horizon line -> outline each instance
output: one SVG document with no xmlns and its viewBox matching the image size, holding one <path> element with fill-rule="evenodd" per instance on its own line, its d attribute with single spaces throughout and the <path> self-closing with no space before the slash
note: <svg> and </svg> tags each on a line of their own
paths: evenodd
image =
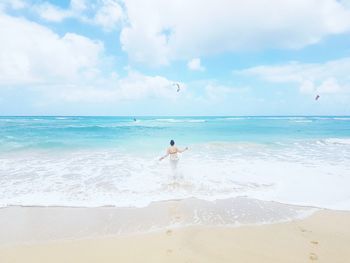
<svg viewBox="0 0 350 263">
<path fill-rule="evenodd" d="M 350 115 L 0 115 L 0 117 L 132 117 L 130 118 L 139 117 L 350 117 Z"/>
</svg>

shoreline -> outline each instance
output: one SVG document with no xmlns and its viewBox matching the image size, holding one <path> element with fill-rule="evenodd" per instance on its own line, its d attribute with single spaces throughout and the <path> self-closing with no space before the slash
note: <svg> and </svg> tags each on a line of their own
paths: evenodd
<svg viewBox="0 0 350 263">
<path fill-rule="evenodd" d="M 151 201 L 148 205 L 144 206 L 127 206 L 119 207 L 115 205 L 88 206 L 61 205 L 8 205 L 0 206 L 0 211 L 1 209 L 16 208 L 66 208 L 89 209 L 109 208 L 122 209 L 140 209 L 148 207 L 154 204 L 160 203 L 164 203 L 179 202 L 186 200 L 199 200 L 210 203 L 214 203 L 218 201 L 224 201 L 236 199 L 247 199 L 259 201 L 269 203 L 273 203 L 281 205 L 298 207 L 302 208 L 306 208 L 320 210 L 326 210 L 344 212 L 350 211 L 343 209 L 337 209 L 321 207 L 310 205 L 303 205 L 286 203 L 273 200 L 268 201 L 244 196 L 237 196 L 239 197 L 220 198 L 213 200 L 202 199 L 195 197 L 190 197 L 182 199 L 180 198 L 169 199 L 165 200 Z"/>
<path fill-rule="evenodd" d="M 14 206 L 5 207 L 0 209 L 0 226 L 5 226 L 0 228 L 0 246 L 43 243 L 53 241 L 70 239 L 70 240 L 122 235 L 150 233 L 162 230 L 169 227 L 178 228 L 195 226 L 214 227 L 234 227 L 270 224 L 285 222 L 305 218 L 320 210 L 312 207 L 303 207 L 283 204 L 271 201 L 264 201 L 242 197 L 212 201 L 207 201 L 194 198 L 155 202 L 146 207 L 140 208 L 120 208 L 107 206 L 94 208 L 78 207 L 58 207 Z"/>
<path fill-rule="evenodd" d="M 44 242 L 37 244 L 23 245 L 0 246 L 0 263 L 23 262 L 29 263 L 48 262 L 153 262 L 242 262 L 250 263 L 255 262 L 263 263 L 284 262 L 321 262 L 346 263 L 350 257 L 348 246 L 350 242 L 350 212 L 326 210 L 320 210 L 303 219 L 296 219 L 288 222 L 259 225 L 249 225 L 237 227 L 200 225 L 194 226 L 186 226 L 178 228 L 170 226 L 158 231 L 146 233 L 138 233 L 105 237 L 98 236 L 73 240 L 68 238 L 51 242 Z"/>
</svg>

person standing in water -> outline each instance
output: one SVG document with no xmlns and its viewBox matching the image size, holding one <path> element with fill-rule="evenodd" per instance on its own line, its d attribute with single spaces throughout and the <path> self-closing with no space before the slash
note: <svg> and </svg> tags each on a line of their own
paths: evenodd
<svg viewBox="0 0 350 263">
<path fill-rule="evenodd" d="M 179 160 L 178 153 L 181 153 L 189 149 L 187 147 L 181 150 L 176 147 L 175 144 L 174 140 L 171 140 L 170 142 L 170 146 L 167 150 L 167 153 L 158 160 L 160 161 L 169 156 L 170 156 L 170 163 L 172 168 L 175 169 L 176 169 L 177 165 Z"/>
</svg>

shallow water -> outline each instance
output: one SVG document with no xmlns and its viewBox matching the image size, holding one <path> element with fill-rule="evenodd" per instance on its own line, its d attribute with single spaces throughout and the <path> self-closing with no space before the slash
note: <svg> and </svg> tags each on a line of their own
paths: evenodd
<svg viewBox="0 0 350 263">
<path fill-rule="evenodd" d="M 333 116 L 335 117 L 165 117 L 137 117 L 135 122 L 132 117 L 0 117 L 0 205 L 39 205 L 84 206 L 89 207 L 109 205 L 120 207 L 147 206 L 149 202 L 194 197 L 206 200 L 213 200 L 237 197 L 246 197 L 292 204 L 350 210 L 350 126 L 350 117 Z M 167 160 L 158 163 L 157 158 L 162 155 L 170 139 L 174 139 L 180 146 L 187 146 L 191 149 L 182 155 L 177 172 L 171 171 Z"/>
</svg>

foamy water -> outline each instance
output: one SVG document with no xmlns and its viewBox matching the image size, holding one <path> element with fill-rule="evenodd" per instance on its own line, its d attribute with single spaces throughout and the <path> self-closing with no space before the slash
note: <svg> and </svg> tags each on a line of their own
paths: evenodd
<svg viewBox="0 0 350 263">
<path fill-rule="evenodd" d="M 76 206 L 91 207 L 110 205 L 120 207 L 144 207 L 154 201 L 159 201 L 194 197 L 205 200 L 214 200 L 238 197 L 244 197 L 267 201 L 276 201 L 281 203 L 350 210 L 350 122 L 344 117 L 267 117 L 163 118 L 138 118 L 136 123 L 130 118 L 37 117 L 25 118 L 3 117 L 0 121 L 1 130 L 0 177 L 0 205 Z M 167 160 L 159 162 L 158 158 L 163 154 L 169 139 L 174 139 L 182 146 L 189 146 L 190 150 L 182 155 L 177 172 L 172 171 Z"/>
</svg>

